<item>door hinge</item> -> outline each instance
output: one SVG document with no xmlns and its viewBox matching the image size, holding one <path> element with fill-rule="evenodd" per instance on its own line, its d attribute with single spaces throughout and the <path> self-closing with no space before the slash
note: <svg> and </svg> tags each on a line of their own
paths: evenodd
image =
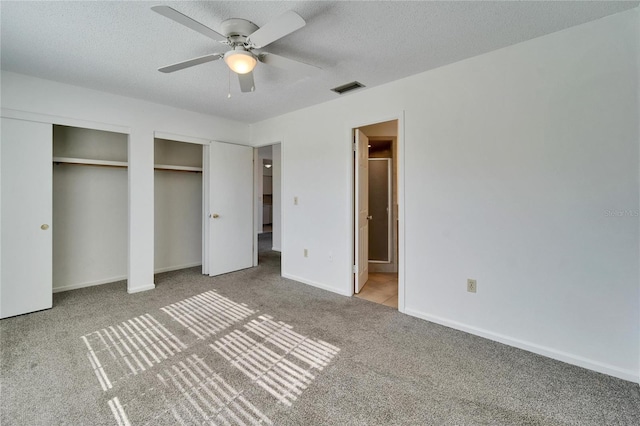
<svg viewBox="0 0 640 426">
<path fill-rule="evenodd" d="M 358 266 L 354 265 L 352 267 L 352 273 L 355 273 L 353 274 L 357 273 L 357 267 Z"/>
<path fill-rule="evenodd" d="M 353 150 L 355 153 L 357 149 L 357 145 L 354 141 L 353 146 Z"/>
</svg>

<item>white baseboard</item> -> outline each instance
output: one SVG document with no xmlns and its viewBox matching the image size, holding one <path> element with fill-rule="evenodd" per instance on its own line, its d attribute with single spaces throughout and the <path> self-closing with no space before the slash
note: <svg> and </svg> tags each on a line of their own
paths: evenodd
<svg viewBox="0 0 640 426">
<path fill-rule="evenodd" d="M 282 273 L 282 277 L 296 281 L 305 284 L 335 293 L 345 296 L 352 296 L 352 294 L 348 294 L 340 289 L 316 282 L 299 277 L 288 274 Z"/>
<path fill-rule="evenodd" d="M 72 284 L 53 288 L 53 293 L 61 292 L 94 286 L 99 285 L 111 283 L 119 281 L 127 280 L 128 277 L 126 275 L 122 276 L 112 277 L 104 279 L 88 282 Z M 194 263 L 155 269 L 153 273 L 160 273 L 183 269 L 189 268 L 197 266 L 201 266 L 201 262 Z M 145 290 L 149 289 L 146 285 Z M 128 293 L 134 293 L 138 291 L 136 291 Z"/>
<path fill-rule="evenodd" d="M 273 246 L 272 249 L 272 251 L 281 252 L 281 248 L 279 247 L 277 247 Z"/>
<path fill-rule="evenodd" d="M 74 284 L 55 288 L 53 289 L 53 293 L 55 293 L 78 289 L 100 285 L 111 283 L 119 281 L 127 280 L 127 275 L 122 277 L 114 277 L 96 281 L 91 282 Z M 127 289 L 127 293 L 131 294 L 152 289 L 155 289 L 155 284 L 150 284 L 132 289 Z"/>
<path fill-rule="evenodd" d="M 194 262 L 196 263 L 192 263 L 183 265 L 173 266 L 161 268 L 156 268 L 153 273 L 160 273 L 167 272 L 184 269 L 199 266 L 203 265 L 202 264 L 201 262 Z"/>
<path fill-rule="evenodd" d="M 410 308 L 406 308 L 404 313 L 419 318 L 451 328 L 462 331 L 534 353 L 567 363 L 636 383 L 640 383 L 640 379 L 639 372 L 624 369 L 611 365 L 588 359 L 583 357 L 507 336 L 454 321 L 432 315 L 416 310 Z"/>
<path fill-rule="evenodd" d="M 108 278 L 89 282 L 72 284 L 53 288 L 53 293 L 62 292 L 72 290 L 99 285 L 111 283 L 119 281 L 127 280 L 127 276 L 126 275 L 122 276 L 112 277 Z"/>
<path fill-rule="evenodd" d="M 128 287 L 127 291 L 130 295 L 131 294 L 137 293 L 149 290 L 155 289 L 155 285 L 156 284 L 153 283 L 149 284 L 137 287 L 133 289 L 129 289 Z"/>
</svg>

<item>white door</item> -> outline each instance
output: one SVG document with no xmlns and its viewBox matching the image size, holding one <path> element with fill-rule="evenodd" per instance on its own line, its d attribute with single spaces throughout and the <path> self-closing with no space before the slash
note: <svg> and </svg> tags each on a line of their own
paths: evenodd
<svg viewBox="0 0 640 426">
<path fill-rule="evenodd" d="M 0 318 L 4 318 L 45 309 L 52 308 L 52 125 L 11 119 L 2 118 L 1 125 L 0 162 L 1 166 L 0 181 L 1 198 L 0 225 L 1 238 L 0 245 Z"/>
<path fill-rule="evenodd" d="M 369 204 L 368 173 L 369 164 L 368 157 L 368 137 L 358 129 L 355 134 L 356 160 L 355 174 L 356 224 L 357 231 L 356 236 L 357 240 L 355 246 L 356 273 L 355 282 L 355 293 L 359 293 L 368 280 L 368 252 L 369 218 L 368 205 Z"/>
<path fill-rule="evenodd" d="M 253 266 L 253 147 L 216 142 L 212 142 L 210 147 L 209 170 L 210 177 L 209 194 L 209 275 L 213 276 L 235 271 Z"/>
</svg>

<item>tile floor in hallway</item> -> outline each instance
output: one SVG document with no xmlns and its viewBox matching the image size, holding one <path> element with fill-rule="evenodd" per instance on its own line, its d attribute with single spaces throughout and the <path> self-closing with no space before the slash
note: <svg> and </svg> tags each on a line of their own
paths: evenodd
<svg viewBox="0 0 640 426">
<path fill-rule="evenodd" d="M 369 278 L 366 284 L 356 296 L 363 299 L 395 308 L 398 309 L 398 277 L 397 273 L 369 273 Z"/>
</svg>

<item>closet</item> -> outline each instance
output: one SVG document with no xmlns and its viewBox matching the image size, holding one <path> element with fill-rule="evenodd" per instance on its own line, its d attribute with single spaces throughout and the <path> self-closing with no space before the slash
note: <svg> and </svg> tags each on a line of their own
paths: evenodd
<svg viewBox="0 0 640 426">
<path fill-rule="evenodd" d="M 202 264 L 203 253 L 207 254 L 204 273 L 212 276 L 252 267 L 253 197 L 253 147 L 203 140 L 204 145 L 162 140 L 155 141 L 155 210 L 149 214 L 148 205 L 130 204 L 129 134 L 117 133 L 127 129 L 115 126 L 106 126 L 116 132 L 60 125 L 20 118 L 2 117 L 0 155 L 0 319 L 53 307 L 51 293 L 128 279 L 131 244 L 155 252 L 155 271 L 183 268 Z M 155 247 L 151 246 L 146 234 L 131 240 L 129 233 L 131 217 L 138 217 L 141 209 L 155 225 Z M 207 215 L 203 214 L 203 188 L 206 192 Z M 140 168 L 149 164 L 139 158 Z M 139 175 L 134 186 L 140 189 Z"/>
<path fill-rule="evenodd" d="M 154 223 L 155 229 L 154 254 L 155 272 L 162 272 L 202 265 L 203 217 L 203 145 L 155 138 L 154 204 Z"/>
<path fill-rule="evenodd" d="M 53 279 L 54 292 L 123 280 L 127 279 L 128 255 L 128 175 L 127 171 L 128 135 L 119 133 L 82 128 L 53 125 Z"/>
</svg>

